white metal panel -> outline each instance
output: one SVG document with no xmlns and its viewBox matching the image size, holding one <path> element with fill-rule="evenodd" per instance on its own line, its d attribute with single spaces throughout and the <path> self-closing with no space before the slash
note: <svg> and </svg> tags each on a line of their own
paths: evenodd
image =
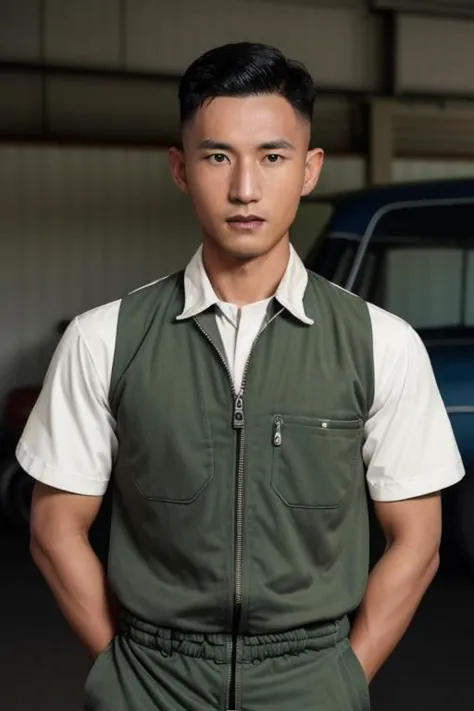
<svg viewBox="0 0 474 711">
<path fill-rule="evenodd" d="M 398 19 L 397 44 L 397 78 L 398 88 L 403 91 L 455 94 L 474 93 L 474 75 L 472 68 L 474 61 L 474 21 L 400 15 Z"/>
<path fill-rule="evenodd" d="M 2 247 L 0 266 L 0 321 L 3 335 L 0 341 L 0 400 L 9 389 L 18 385 L 40 382 L 55 342 L 53 331 L 56 323 L 102 303 L 118 298 L 129 291 L 183 266 L 199 243 L 200 235 L 189 200 L 176 189 L 170 177 L 166 151 L 18 146 L 0 146 L 0 243 Z M 358 159 L 328 158 L 321 188 L 335 190 L 349 187 L 349 175 L 354 186 L 363 173 Z"/>
<path fill-rule="evenodd" d="M 446 101 L 436 105 L 416 103 L 397 104 L 394 108 L 392 125 L 393 135 L 393 147 L 396 155 L 416 158 L 465 159 L 474 158 L 474 112 L 471 102 L 450 102 Z"/>
<path fill-rule="evenodd" d="M 393 163 L 393 182 L 406 182 L 424 180 L 431 180 L 451 178 L 474 177 L 474 160 L 458 161 L 396 159 Z"/>
<path fill-rule="evenodd" d="M 318 83 L 343 87 L 370 88 L 378 86 L 380 77 L 379 46 L 379 25 L 377 19 L 367 13 L 348 10 L 275 4 L 272 8 L 267 2 L 252 2 L 252 6 L 242 0 L 227 2 L 220 0 L 176 0 L 170 2 L 151 0 L 127 0 L 127 54 L 129 67 L 135 69 L 159 70 L 174 73 L 183 71 L 191 61 L 210 48 L 230 42 L 253 41 L 274 44 L 288 55 L 305 63 Z"/>
<path fill-rule="evenodd" d="M 32 61 L 38 61 L 40 57 L 40 33 L 39 0 L 1 0 L 0 5 L 0 55 L 1 59 Z"/>
<path fill-rule="evenodd" d="M 166 153 L 157 151 L 0 147 L 0 242 L 2 246 L 0 269 L 0 320 L 3 334 L 0 340 L 0 395 L 19 383 L 38 382 L 43 376 L 46 363 L 51 354 L 51 338 L 56 322 L 118 297 L 139 286 L 182 266 L 199 243 L 199 231 L 194 222 L 190 203 L 174 187 L 169 176 Z"/>
<path fill-rule="evenodd" d="M 364 157 L 360 156 L 331 156 L 326 158 L 323 168 L 318 186 L 316 187 L 315 194 L 321 195 L 360 189 L 366 185 L 366 161 Z"/>
<path fill-rule="evenodd" d="M 63 0 L 45 0 L 45 53 L 48 61 L 61 64 L 70 63 L 99 66 L 118 66 L 120 60 L 119 53 L 120 40 L 119 27 L 119 0 L 80 0 L 80 2 L 67 2 Z"/>
</svg>

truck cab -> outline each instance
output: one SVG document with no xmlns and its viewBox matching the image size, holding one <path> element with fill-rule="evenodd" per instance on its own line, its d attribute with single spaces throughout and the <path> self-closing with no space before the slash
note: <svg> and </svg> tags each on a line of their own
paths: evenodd
<svg viewBox="0 0 474 711">
<path fill-rule="evenodd" d="M 389 185 L 326 197 L 319 200 L 307 199 L 300 205 L 307 226 L 314 215 L 315 224 L 320 224 L 324 214 L 324 225 L 305 256 L 307 267 L 340 286 L 401 317 L 415 328 L 425 343 L 444 402 L 448 411 L 467 474 L 463 483 L 444 493 L 446 534 L 454 538 L 465 560 L 474 572 L 474 178 Z"/>
</svg>

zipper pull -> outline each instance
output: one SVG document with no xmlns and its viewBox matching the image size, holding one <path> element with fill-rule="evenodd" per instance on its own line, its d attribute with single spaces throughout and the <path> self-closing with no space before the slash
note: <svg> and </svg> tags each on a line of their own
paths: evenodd
<svg viewBox="0 0 474 711">
<path fill-rule="evenodd" d="M 275 447 L 280 447 L 282 444 L 282 432 L 283 420 L 281 416 L 276 416 L 274 419 L 274 426 L 273 443 Z"/>
<path fill-rule="evenodd" d="M 233 424 L 234 429 L 242 429 L 245 425 L 243 405 L 243 399 L 240 393 L 236 398 L 234 403 Z"/>
</svg>

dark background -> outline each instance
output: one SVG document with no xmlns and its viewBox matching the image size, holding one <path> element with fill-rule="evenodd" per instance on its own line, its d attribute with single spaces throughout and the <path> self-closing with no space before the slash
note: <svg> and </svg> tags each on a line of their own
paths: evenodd
<svg viewBox="0 0 474 711">
<path fill-rule="evenodd" d="M 200 240 L 189 205 L 173 188 L 167 169 L 166 146 L 178 136 L 176 89 L 179 76 L 188 63 L 206 49 L 229 41 L 250 40 L 270 42 L 309 66 L 320 93 L 312 137 L 328 154 L 318 195 L 390 182 L 474 175 L 474 3 L 467 0 L 268 0 L 11 0 L 0 1 L 0 415 L 13 388 L 39 386 L 58 338 L 57 323 L 183 266 Z M 6 523 L 5 510 L 0 531 L 0 708 L 10 711 L 81 711 L 82 687 L 90 662 L 58 612 L 44 583 L 30 560 L 26 532 Z M 447 534 L 443 550 L 441 569 L 405 638 L 373 685 L 374 711 L 439 711 L 449 708 L 470 709 L 473 695 L 474 578 Z M 317 237 L 328 215 L 316 204 L 298 215 L 292 239 L 303 257 Z M 0 431 L 0 483 L 13 447 Z M 103 552 L 105 531 L 97 531 L 95 541 Z M 439 298 L 449 300 L 449 292 L 440 280 Z M 448 529 L 455 523 L 449 504 L 446 509 Z M 374 534 L 374 553 L 380 549 L 380 538 Z"/>
</svg>

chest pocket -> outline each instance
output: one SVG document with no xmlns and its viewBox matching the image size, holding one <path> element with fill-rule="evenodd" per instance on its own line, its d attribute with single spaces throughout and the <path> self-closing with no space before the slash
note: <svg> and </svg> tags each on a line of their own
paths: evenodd
<svg viewBox="0 0 474 711">
<path fill-rule="evenodd" d="M 178 414 L 171 414 L 169 424 L 158 417 L 132 417 L 137 410 L 133 407 L 131 420 L 121 434 L 122 443 L 120 449 L 116 472 L 124 481 L 131 480 L 142 497 L 146 500 L 170 504 L 190 504 L 196 501 L 207 488 L 214 476 L 214 453 L 209 422 L 205 417 L 193 417 L 194 411 L 182 412 L 180 428 L 173 427 L 173 423 L 178 422 Z"/>
<path fill-rule="evenodd" d="M 363 435 L 363 423 L 361 419 L 345 420 L 325 419 L 302 416 L 289 416 L 275 415 L 273 422 L 272 444 L 273 448 L 272 469 L 272 488 L 286 506 L 294 508 L 313 509 L 337 508 L 341 505 L 349 492 L 356 478 L 363 470 L 361 463 L 361 451 Z"/>
</svg>

